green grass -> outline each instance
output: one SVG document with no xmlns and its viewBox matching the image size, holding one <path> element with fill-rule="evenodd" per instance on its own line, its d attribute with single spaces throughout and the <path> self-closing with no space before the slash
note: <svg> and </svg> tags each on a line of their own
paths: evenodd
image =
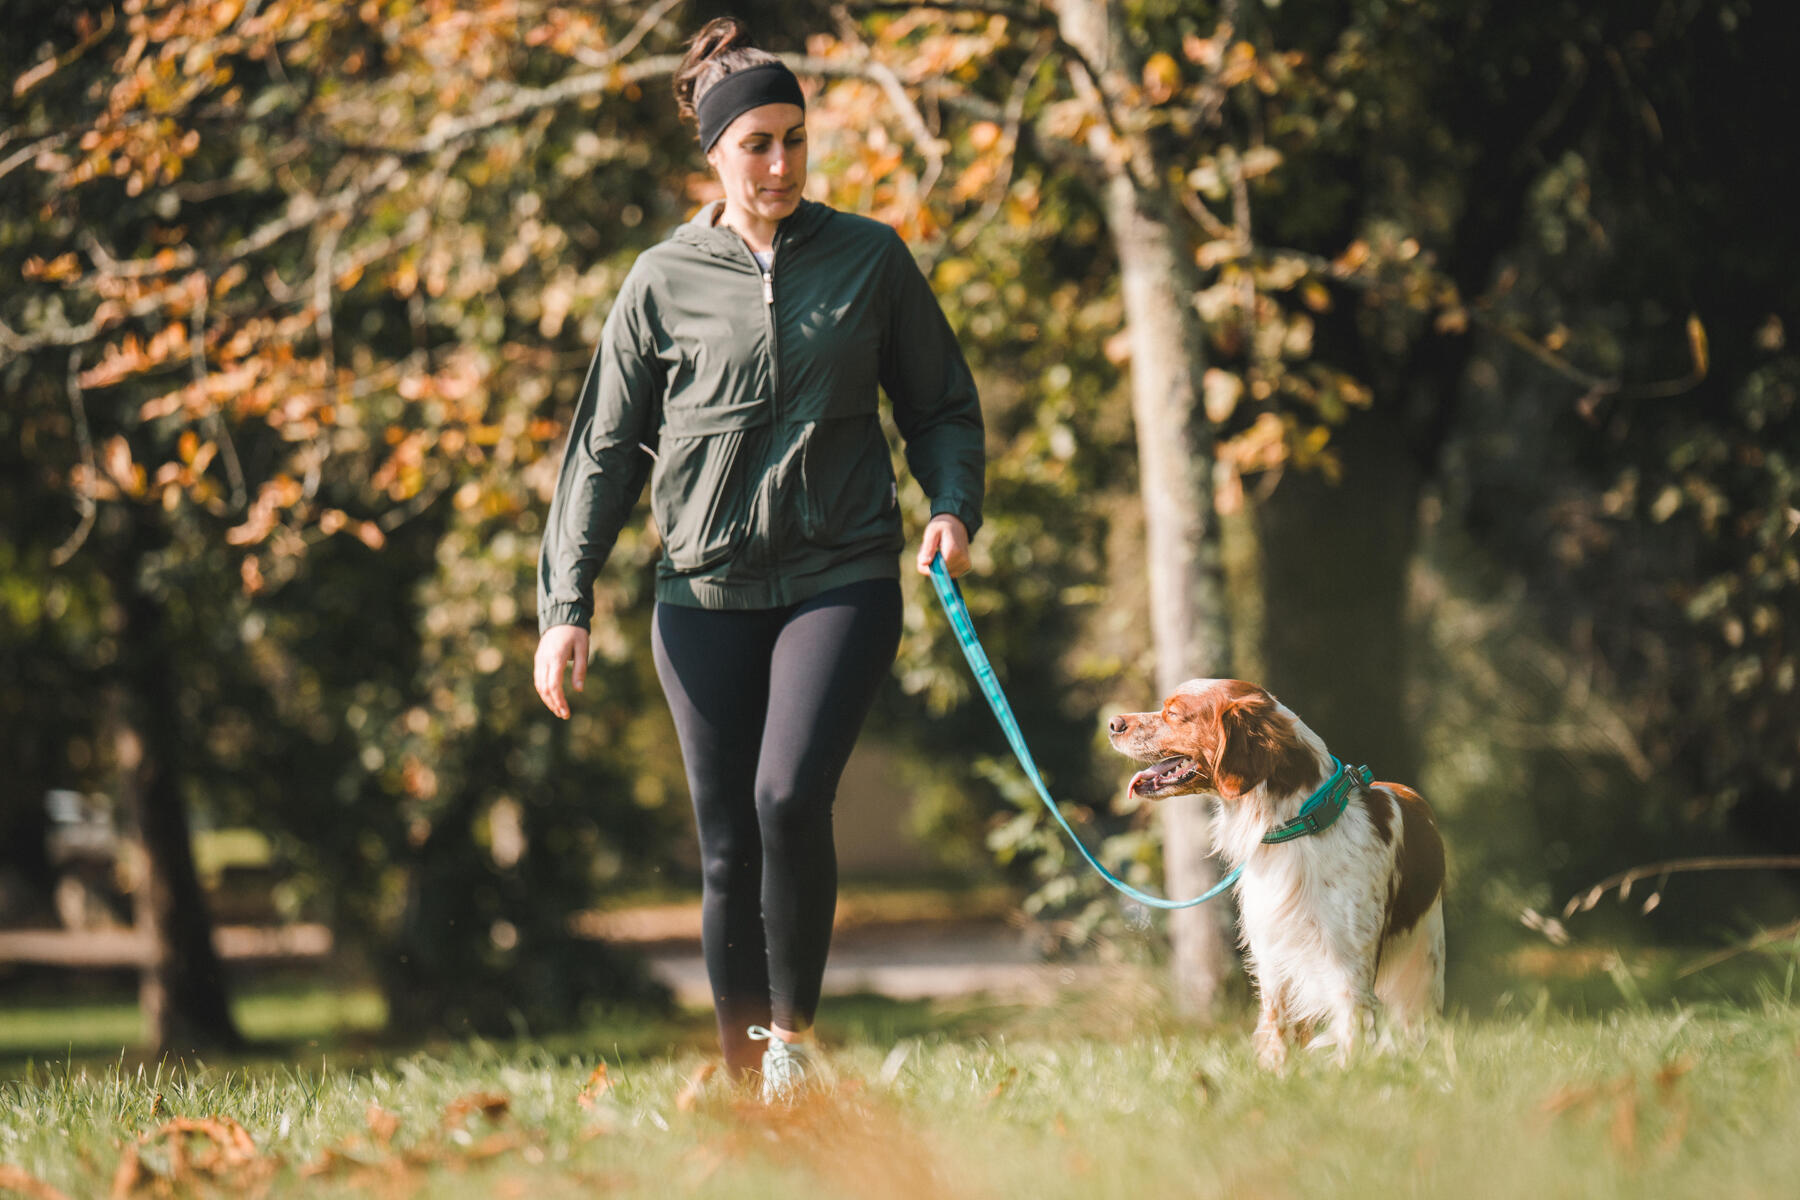
<svg viewBox="0 0 1800 1200">
<path fill-rule="evenodd" d="M 167 1136 L 142 1145 L 145 1195 L 163 1172 L 210 1183 L 195 1194 L 517 1196 L 538 1200 L 595 1195 L 974 1197 L 1502 1196 L 1506 1197 L 1790 1196 L 1800 1172 L 1800 1008 L 1771 989 L 1760 1002 L 1621 1008 L 1584 1018 L 1538 1009 L 1492 1017 L 1453 1016 L 1413 1051 L 1369 1055 L 1345 1070 L 1303 1053 L 1284 1076 L 1253 1068 L 1242 1015 L 1206 1035 L 1174 1026 L 1151 988 L 1127 983 L 1037 1006 L 919 1005 L 864 998 L 830 1002 L 824 1028 L 838 1086 L 825 1097 L 784 1116 L 768 1113 L 716 1077 L 684 1103 L 689 1078 L 705 1063 L 706 1019 L 694 1013 L 669 1024 L 625 1018 L 558 1043 L 450 1046 L 407 1055 L 189 1065 L 106 1063 L 38 1065 L 0 1089 L 0 1158 L 76 1197 L 108 1194 L 123 1149 L 170 1118 L 224 1116 L 243 1124 L 254 1148 L 235 1168 L 222 1157 L 207 1177 L 202 1137 L 175 1159 Z M 470 1116 L 457 1100 L 474 1092 L 504 1096 L 507 1108 Z M 581 1089 L 602 1060 L 611 1085 L 583 1107 Z"/>
<path fill-rule="evenodd" d="M 377 1033 L 386 1024 L 386 1005 L 378 990 L 368 986 L 346 988 L 324 985 L 248 989 L 237 997 L 232 1007 L 241 1032 L 254 1042 L 337 1044 L 346 1038 Z M 28 1004 L 0 1009 L 0 1079 L 12 1073 L 6 1069 L 24 1055 L 49 1051 L 73 1056 L 110 1055 L 139 1043 L 145 1034 L 143 1018 L 135 1001 L 123 998 L 69 1002 Z"/>
</svg>

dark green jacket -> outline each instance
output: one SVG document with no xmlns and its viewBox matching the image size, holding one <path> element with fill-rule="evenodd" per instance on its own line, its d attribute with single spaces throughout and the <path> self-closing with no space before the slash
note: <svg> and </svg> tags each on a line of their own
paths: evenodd
<svg viewBox="0 0 1800 1200">
<path fill-rule="evenodd" d="M 983 424 L 972 376 L 933 294 L 900 237 L 881 223 L 806 201 L 778 229 L 773 266 L 766 279 L 737 232 L 711 224 L 714 204 L 638 257 L 620 288 L 580 394 L 543 540 L 537 581 L 540 627 L 591 623 L 593 581 L 649 477 L 655 522 L 663 541 L 656 596 L 662 602 L 718 609 L 780 608 L 844 583 L 898 575 L 903 538 L 889 453 L 878 419 L 877 385 L 888 394 L 910 468 L 932 501 L 932 512 L 958 515 L 972 535 L 980 525 L 984 482 Z"/>
</svg>

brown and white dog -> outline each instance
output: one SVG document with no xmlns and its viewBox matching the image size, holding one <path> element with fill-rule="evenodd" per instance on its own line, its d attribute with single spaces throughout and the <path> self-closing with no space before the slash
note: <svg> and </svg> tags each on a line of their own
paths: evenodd
<svg viewBox="0 0 1800 1200">
<path fill-rule="evenodd" d="M 1221 801 L 1213 829 L 1214 851 L 1243 871 L 1235 886 L 1241 914 L 1241 938 L 1261 1000 L 1254 1044 L 1261 1065 L 1276 1069 L 1285 1062 L 1289 1040 L 1320 1023 L 1328 1023 L 1342 1062 L 1372 1030 L 1378 1006 L 1409 1031 L 1442 1010 L 1445 953 L 1442 907 L 1445 855 L 1431 810 L 1415 790 L 1384 781 L 1353 790 L 1341 818 L 1316 834 L 1267 845 L 1262 837 L 1294 817 L 1335 768 L 1324 741 L 1263 688 L 1239 680 L 1197 679 L 1181 685 L 1156 712 L 1119 714 L 1110 720 L 1111 743 L 1124 755 L 1152 765 L 1134 775 L 1129 789 L 1146 799 L 1212 793 Z"/>
</svg>

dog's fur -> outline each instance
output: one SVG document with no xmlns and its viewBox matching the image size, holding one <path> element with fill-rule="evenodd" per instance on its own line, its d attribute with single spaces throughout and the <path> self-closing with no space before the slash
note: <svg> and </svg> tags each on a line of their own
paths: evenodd
<svg viewBox="0 0 1800 1200">
<path fill-rule="evenodd" d="M 1353 792 L 1343 816 L 1322 832 L 1275 844 L 1262 843 L 1264 834 L 1292 818 L 1332 771 L 1331 755 L 1318 735 L 1263 688 L 1238 680 L 1196 679 L 1181 685 L 1156 712 L 1119 714 L 1109 721 L 1112 745 L 1130 758 L 1155 765 L 1137 773 L 1129 785 L 1135 794 L 1156 799 L 1192 793 L 1215 794 L 1221 803 L 1213 828 L 1215 852 L 1243 871 L 1235 886 L 1241 912 L 1241 938 L 1261 1000 L 1254 1046 L 1263 1066 L 1277 1069 L 1285 1062 L 1290 1041 L 1317 1023 L 1329 1023 L 1341 1062 L 1372 1032 L 1378 1007 L 1409 1031 L 1442 1010 L 1445 953 L 1442 908 L 1445 855 L 1431 810 L 1415 790 L 1383 781 Z"/>
</svg>

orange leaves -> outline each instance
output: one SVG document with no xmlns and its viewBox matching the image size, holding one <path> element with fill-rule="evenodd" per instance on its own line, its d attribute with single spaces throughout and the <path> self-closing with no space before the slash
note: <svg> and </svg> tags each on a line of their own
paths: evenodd
<svg viewBox="0 0 1800 1200">
<path fill-rule="evenodd" d="M 1230 24 L 1221 24 L 1212 38 L 1202 38 L 1192 32 L 1183 36 L 1183 54 L 1189 61 L 1211 70 L 1216 70 L 1223 58 L 1225 46 L 1229 43 L 1232 33 Z"/>
<path fill-rule="evenodd" d="M 608 1073 L 607 1065 L 603 1060 L 595 1068 L 582 1088 L 576 1099 L 577 1104 L 585 1110 L 591 1110 L 600 1096 L 610 1089 L 612 1085 Z"/>
<path fill-rule="evenodd" d="M 607 42 L 604 33 L 588 14 L 579 10 L 559 6 L 550 8 L 539 23 L 525 32 L 524 44 L 533 47 L 547 47 L 559 55 L 572 56 L 585 49 L 600 49 Z"/>
<path fill-rule="evenodd" d="M 717 1070 L 717 1062 L 708 1060 L 696 1068 L 689 1076 L 677 1097 L 675 1103 L 677 1110 L 685 1113 L 693 1111 L 697 1106 L 707 1083 Z"/>
<path fill-rule="evenodd" d="M 286 476 L 278 476 L 263 485 L 245 521 L 227 531 L 225 541 L 234 546 L 251 545 L 265 540 L 278 525 L 281 510 L 300 500 L 301 488 L 297 482 Z"/>
<path fill-rule="evenodd" d="M 400 1117 L 382 1108 L 378 1103 L 371 1101 L 366 1110 L 365 1120 L 369 1130 L 377 1145 L 383 1148 L 388 1147 L 400 1126 Z"/>
<path fill-rule="evenodd" d="M 969 128 L 968 136 L 971 147 L 981 153 L 986 153 L 999 147 L 1003 134 L 1001 127 L 994 122 L 984 120 L 973 123 Z"/>
<path fill-rule="evenodd" d="M 66 282 L 80 277 L 81 269 L 77 255 L 71 250 L 47 262 L 40 257 L 34 256 L 27 259 L 22 270 L 23 276 L 27 279 L 49 282 Z"/>
<path fill-rule="evenodd" d="M 497 1121 L 510 1111 L 510 1098 L 504 1094 L 492 1092 L 471 1092 L 458 1097 L 447 1106 L 442 1118 L 442 1126 L 448 1130 L 464 1129 L 473 1115 L 479 1115 L 490 1121 Z"/>
<path fill-rule="evenodd" d="M 418 1194 L 427 1181 L 423 1172 L 435 1167 L 458 1167 L 489 1160 L 519 1148 L 527 1148 L 527 1156 L 542 1153 L 531 1149 L 534 1138 L 519 1130 L 498 1129 L 478 1139 L 472 1136 L 468 1125 L 478 1118 L 497 1126 L 510 1116 L 510 1098 L 500 1093 L 476 1092 L 457 1097 L 445 1109 L 439 1121 L 439 1132 L 400 1148 L 394 1145 L 401 1131 L 401 1118 L 371 1102 L 365 1116 L 370 1141 L 354 1135 L 340 1144 L 326 1148 L 317 1158 L 299 1167 L 299 1174 L 308 1180 L 347 1175 L 351 1184 L 377 1184 L 400 1194 Z"/>
<path fill-rule="evenodd" d="M 147 477 L 144 467 L 134 462 L 129 444 L 123 436 L 115 435 L 103 445 L 99 458 L 107 474 L 120 493 L 131 496 L 141 496 L 146 488 Z"/>
<path fill-rule="evenodd" d="M 10 1191 L 32 1200 L 69 1200 L 66 1194 L 18 1167 L 0 1164 L 0 1191 Z"/>
<path fill-rule="evenodd" d="M 123 1153 L 113 1178 L 111 1200 L 125 1200 L 143 1193 L 166 1194 L 173 1189 L 190 1188 L 203 1184 L 238 1190 L 264 1185 L 276 1169 L 276 1161 L 261 1155 L 247 1131 L 233 1119 L 217 1118 L 178 1118 L 138 1137 Z M 151 1154 L 163 1160 L 154 1166 L 146 1157 Z"/>
<path fill-rule="evenodd" d="M 1173 56 L 1165 52 L 1156 52 L 1147 59 L 1143 68 L 1142 79 L 1144 93 L 1153 105 L 1163 105 L 1175 97 L 1182 83 L 1181 70 Z"/>
<path fill-rule="evenodd" d="M 146 342 L 140 342 L 136 334 L 127 334 L 118 342 L 106 347 L 101 362 L 81 373 L 78 381 L 85 389 L 112 386 L 131 376 L 157 367 L 173 357 L 186 355 L 188 351 L 188 330 L 185 322 L 174 321 L 166 325 Z"/>
<path fill-rule="evenodd" d="M 1653 1106 L 1647 1106 L 1643 1087 L 1630 1071 L 1604 1083 L 1566 1085 L 1553 1092 L 1539 1104 L 1539 1112 L 1547 1121 L 1567 1116 L 1591 1118 L 1608 1109 L 1608 1138 L 1611 1148 L 1622 1160 L 1636 1160 L 1640 1136 L 1646 1124 L 1661 1125 L 1655 1151 L 1664 1158 L 1675 1153 L 1685 1138 L 1691 1116 L 1686 1096 L 1677 1089 L 1679 1082 L 1697 1063 L 1690 1055 L 1666 1061 L 1651 1077 Z"/>
</svg>

